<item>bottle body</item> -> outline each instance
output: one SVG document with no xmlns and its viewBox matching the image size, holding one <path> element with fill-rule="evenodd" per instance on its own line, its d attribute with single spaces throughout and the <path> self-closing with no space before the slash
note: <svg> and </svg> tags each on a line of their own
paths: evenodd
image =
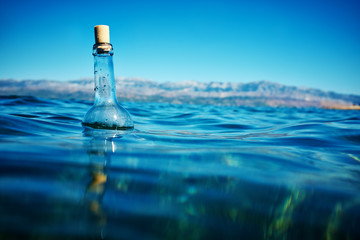
<svg viewBox="0 0 360 240">
<path fill-rule="evenodd" d="M 113 67 L 113 50 L 111 44 L 107 43 L 101 43 L 99 44 L 95 44 L 93 48 L 94 64 L 94 83 L 95 99 L 94 104 L 90 110 L 86 114 L 83 121 L 83 125 L 94 128 L 105 129 L 128 129 L 133 128 L 133 122 L 130 115 L 125 108 L 123 108 L 116 100 L 115 81 Z"/>
</svg>

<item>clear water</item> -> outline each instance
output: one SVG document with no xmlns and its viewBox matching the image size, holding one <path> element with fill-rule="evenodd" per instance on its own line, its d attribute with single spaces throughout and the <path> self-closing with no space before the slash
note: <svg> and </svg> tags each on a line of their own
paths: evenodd
<svg viewBox="0 0 360 240">
<path fill-rule="evenodd" d="M 135 129 L 131 131 L 91 130 L 82 128 L 81 121 L 92 102 L 50 100 L 27 97 L 0 97 L 0 239 L 347 239 L 360 239 L 360 112 L 316 109 L 258 108 L 140 103 L 129 103 L 123 104 L 133 116 Z"/>
</svg>

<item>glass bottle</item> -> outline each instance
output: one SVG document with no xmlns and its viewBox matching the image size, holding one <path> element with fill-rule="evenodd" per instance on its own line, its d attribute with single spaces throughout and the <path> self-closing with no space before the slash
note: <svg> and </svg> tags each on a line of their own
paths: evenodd
<svg viewBox="0 0 360 240">
<path fill-rule="evenodd" d="M 131 117 L 125 108 L 124 108 L 117 102 L 115 88 L 115 82 L 113 66 L 113 48 L 109 40 L 109 27 L 105 25 L 99 25 L 94 27 L 95 33 L 95 43 L 93 47 L 94 64 L 95 98 L 94 104 L 90 110 L 86 114 L 82 122 L 84 126 L 101 129 L 129 129 L 134 127 L 133 122 Z"/>
</svg>

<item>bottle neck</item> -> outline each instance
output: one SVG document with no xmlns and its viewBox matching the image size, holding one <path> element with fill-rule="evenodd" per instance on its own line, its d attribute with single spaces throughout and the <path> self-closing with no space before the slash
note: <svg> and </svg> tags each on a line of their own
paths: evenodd
<svg viewBox="0 0 360 240">
<path fill-rule="evenodd" d="M 94 66 L 94 71 L 95 89 L 94 87 L 95 95 L 95 105 L 108 104 L 116 103 L 115 80 L 114 76 L 113 63 L 113 49 L 111 44 L 107 44 L 101 43 L 103 44 L 96 44 L 93 46 Z"/>
</svg>

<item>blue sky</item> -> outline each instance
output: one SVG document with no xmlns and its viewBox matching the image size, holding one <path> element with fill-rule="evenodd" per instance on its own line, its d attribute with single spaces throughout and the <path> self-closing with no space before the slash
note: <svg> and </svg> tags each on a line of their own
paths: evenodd
<svg viewBox="0 0 360 240">
<path fill-rule="evenodd" d="M 100 24 L 110 25 L 110 36 L 115 52 L 114 58 L 115 76 L 140 77 L 160 82 L 185 80 L 247 82 L 266 80 L 289 85 L 312 87 L 344 93 L 360 94 L 360 1 L 339 0 L 269 1 L 264 0 L 244 1 L 186 1 L 137 1 L 133 0 L 113 1 L 10 1 L 0 0 L 1 43 L 0 78 L 70 80 L 93 76 L 93 60 L 91 52 L 94 41 L 93 26 Z"/>
</svg>

